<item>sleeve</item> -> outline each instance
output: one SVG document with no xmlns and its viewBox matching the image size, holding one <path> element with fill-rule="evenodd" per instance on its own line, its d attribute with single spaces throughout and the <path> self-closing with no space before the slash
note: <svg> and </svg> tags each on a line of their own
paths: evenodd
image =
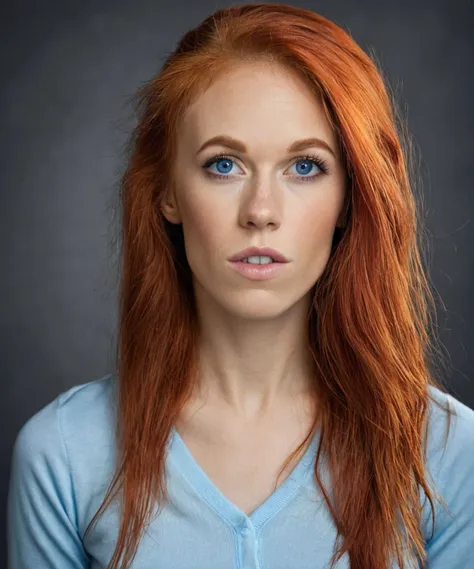
<svg viewBox="0 0 474 569">
<path fill-rule="evenodd" d="M 437 487 L 448 506 L 449 511 L 441 504 L 435 501 L 436 509 L 435 530 L 431 539 L 425 547 L 428 556 L 427 561 L 427 569 L 461 569 L 474 568 L 474 411 L 457 400 L 450 396 L 450 402 L 454 404 L 458 416 L 453 418 L 446 449 L 441 459 L 438 474 Z"/>
<path fill-rule="evenodd" d="M 75 519 L 75 502 L 71 474 L 59 422 L 60 407 L 58 398 L 38 412 L 25 423 L 18 434 L 14 443 L 7 500 L 7 529 L 8 569 L 86 569 L 90 567 L 90 559 L 84 550 Z"/>
</svg>

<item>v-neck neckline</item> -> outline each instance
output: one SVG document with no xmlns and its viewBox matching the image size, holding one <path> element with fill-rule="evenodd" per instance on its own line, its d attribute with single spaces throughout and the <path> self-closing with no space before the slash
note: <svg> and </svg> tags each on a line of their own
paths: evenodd
<svg viewBox="0 0 474 569">
<path fill-rule="evenodd" d="M 214 510 L 219 516 L 236 528 L 240 527 L 250 521 L 257 530 L 293 497 L 302 483 L 307 480 L 314 468 L 314 461 L 320 432 L 318 428 L 304 453 L 287 477 L 276 490 L 265 499 L 249 516 L 225 496 L 202 468 L 175 427 L 173 427 L 171 433 L 169 444 L 169 454 L 173 462 L 185 479 Z"/>
</svg>

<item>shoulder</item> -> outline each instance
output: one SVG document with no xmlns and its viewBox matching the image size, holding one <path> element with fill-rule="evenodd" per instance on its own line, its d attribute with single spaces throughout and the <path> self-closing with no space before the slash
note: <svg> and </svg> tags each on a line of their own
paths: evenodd
<svg viewBox="0 0 474 569">
<path fill-rule="evenodd" d="M 114 455 L 115 390 L 116 383 L 114 374 L 110 374 L 84 384 L 77 385 L 61 393 L 27 420 L 22 426 L 15 439 L 12 455 L 12 478 L 22 481 L 26 484 L 34 484 L 39 480 L 56 479 L 60 477 L 65 480 L 71 477 L 79 494 L 83 485 L 101 483 L 101 474 L 105 475 Z"/>
<path fill-rule="evenodd" d="M 89 519 L 89 511 L 95 498 L 107 481 L 105 476 L 111 463 L 107 456 L 113 448 L 111 441 L 111 422 L 114 415 L 114 377 L 110 374 L 85 384 L 77 385 L 61 393 L 27 420 L 17 435 L 13 449 L 7 503 L 8 543 L 13 565 L 17 567 L 71 567 L 89 567 L 81 537 Z"/>
<path fill-rule="evenodd" d="M 437 518 L 435 522 L 435 531 L 432 543 L 439 543 L 438 537 L 444 534 L 444 539 L 448 539 L 450 534 L 455 534 L 462 527 L 474 533 L 474 480 L 472 476 L 474 469 L 474 411 L 455 397 L 430 385 L 430 393 L 434 401 L 430 402 L 427 448 L 427 457 L 429 473 L 437 491 L 445 502 L 448 510 L 435 500 L 435 510 Z M 431 535 L 432 524 L 429 524 L 427 535 Z M 432 487 L 429 476 L 427 482 Z M 443 407 L 448 408 L 450 412 L 445 411 Z M 425 523 L 429 522 L 425 516 Z"/>
<path fill-rule="evenodd" d="M 474 463 L 474 411 L 469 407 L 450 394 L 444 392 L 431 385 L 429 389 L 432 398 L 429 411 L 428 442 L 428 454 L 431 461 L 430 466 L 440 474 L 453 467 L 469 461 L 470 458 Z M 449 409 L 449 417 L 447 412 L 444 408 Z"/>
<path fill-rule="evenodd" d="M 29 451 L 36 449 L 45 449 L 49 446 L 54 445 L 65 435 L 70 436 L 73 431 L 85 435 L 107 419 L 114 410 L 114 377 L 112 373 L 84 384 L 76 385 L 61 393 L 54 399 L 38 411 L 23 424 L 15 440 L 15 447 L 19 447 Z"/>
</svg>

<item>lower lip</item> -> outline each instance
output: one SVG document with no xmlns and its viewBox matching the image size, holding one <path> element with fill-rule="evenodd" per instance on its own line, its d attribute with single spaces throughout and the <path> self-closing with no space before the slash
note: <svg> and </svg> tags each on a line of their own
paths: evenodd
<svg viewBox="0 0 474 569">
<path fill-rule="evenodd" d="M 262 280 L 275 277 L 281 273 L 287 263 L 274 262 L 267 264 L 252 264 L 241 261 L 232 261 L 231 264 L 236 270 L 246 277 L 252 280 Z"/>
</svg>

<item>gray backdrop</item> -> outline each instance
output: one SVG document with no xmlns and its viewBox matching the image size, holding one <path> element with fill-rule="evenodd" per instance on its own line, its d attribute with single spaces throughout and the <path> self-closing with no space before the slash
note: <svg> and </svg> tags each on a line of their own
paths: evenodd
<svg viewBox="0 0 474 569">
<path fill-rule="evenodd" d="M 119 174 L 123 168 L 123 146 L 133 124 L 129 95 L 159 70 L 163 59 L 175 46 L 181 35 L 217 8 L 232 4 L 224 1 L 184 0 L 165 1 L 15 0 L 0 5 L 0 58 L 2 85 L 0 91 L 1 142 L 0 231 L 1 279 L 0 343 L 1 409 L 2 422 L 0 486 L 2 515 L 5 510 L 12 444 L 23 422 L 62 391 L 105 375 L 112 369 L 115 347 L 117 273 L 114 235 L 118 221 L 114 216 Z M 450 357 L 449 391 L 474 409 L 471 349 L 473 335 L 467 325 L 474 313 L 471 297 L 474 229 L 471 222 L 474 168 L 473 51 L 473 7 L 462 1 L 315 0 L 294 3 L 325 15 L 350 31 L 362 48 L 374 50 L 407 113 L 409 128 L 419 149 L 429 229 L 434 238 L 432 279 L 446 307 L 440 311 L 440 336 Z M 0 565 L 5 565 L 5 515 L 0 516 Z"/>
</svg>

